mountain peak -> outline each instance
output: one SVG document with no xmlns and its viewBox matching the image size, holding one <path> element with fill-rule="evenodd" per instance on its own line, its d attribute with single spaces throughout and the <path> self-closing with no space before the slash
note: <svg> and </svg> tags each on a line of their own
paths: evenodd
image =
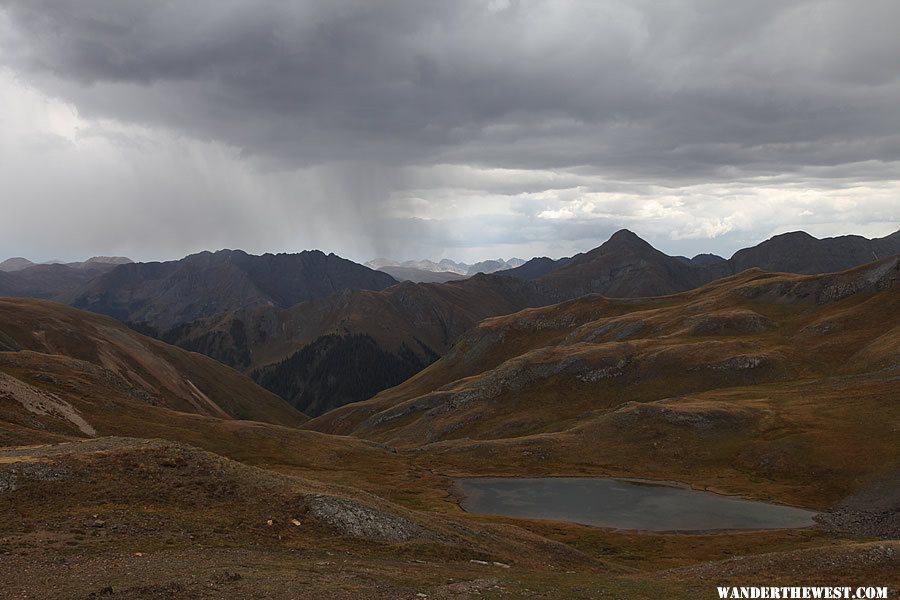
<svg viewBox="0 0 900 600">
<path fill-rule="evenodd" d="M 598 249 L 610 250 L 616 248 L 625 248 L 629 247 L 633 248 L 652 249 L 653 247 L 646 241 L 633 232 L 627 229 L 622 229 L 615 232 L 606 242 L 601 245 Z"/>
<path fill-rule="evenodd" d="M 778 240 L 780 241 L 785 240 L 814 240 L 818 239 L 806 232 L 801 230 L 802 231 L 794 231 L 776 235 L 772 237 L 769 241 Z"/>
<path fill-rule="evenodd" d="M 632 240 L 639 240 L 644 241 L 638 236 L 633 232 L 624 228 L 617 231 L 611 235 L 608 241 L 629 239 Z"/>
<path fill-rule="evenodd" d="M 83 267 L 91 265 L 113 265 L 128 264 L 133 262 L 130 258 L 119 256 L 94 256 L 82 262 L 81 265 Z"/>
</svg>

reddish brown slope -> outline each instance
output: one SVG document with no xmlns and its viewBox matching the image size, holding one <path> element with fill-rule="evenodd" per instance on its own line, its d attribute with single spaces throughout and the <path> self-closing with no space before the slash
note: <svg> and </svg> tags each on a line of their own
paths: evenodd
<svg viewBox="0 0 900 600">
<path fill-rule="evenodd" d="M 162 406 L 181 411 L 224 418 L 250 419 L 293 425 L 301 423 L 305 418 L 276 396 L 258 386 L 245 376 L 205 356 L 191 353 L 136 333 L 114 320 L 48 301 L 0 298 L 0 350 L 4 351 L 4 362 L 12 368 L 19 362 L 34 363 L 34 356 L 62 357 L 75 362 L 80 370 L 95 370 L 121 387 L 131 396 L 151 405 Z"/>
</svg>

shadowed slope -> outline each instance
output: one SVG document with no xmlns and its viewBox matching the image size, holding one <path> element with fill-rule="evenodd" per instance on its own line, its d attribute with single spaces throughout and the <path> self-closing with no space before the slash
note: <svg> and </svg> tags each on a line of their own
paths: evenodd
<svg viewBox="0 0 900 600">
<path fill-rule="evenodd" d="M 204 353 L 249 371 L 257 370 L 254 376 L 270 388 L 284 391 L 286 398 L 299 408 L 317 414 L 346 403 L 365 399 L 384 388 L 395 385 L 434 360 L 449 348 L 456 339 L 483 318 L 545 303 L 533 284 L 496 275 L 478 275 L 464 281 L 436 284 L 403 283 L 380 292 L 354 290 L 282 310 L 271 307 L 242 311 L 176 328 L 163 335 L 166 340 L 186 348 Z M 361 348 L 368 357 L 359 369 L 347 369 L 347 356 L 359 358 Z M 335 377 L 360 380 L 360 386 L 344 392 Z M 366 373 L 366 364 L 380 364 L 397 366 Z M 315 359 L 316 365 L 304 371 L 295 363 L 302 358 L 304 365 Z M 313 355 L 303 359 L 303 351 Z"/>
</svg>

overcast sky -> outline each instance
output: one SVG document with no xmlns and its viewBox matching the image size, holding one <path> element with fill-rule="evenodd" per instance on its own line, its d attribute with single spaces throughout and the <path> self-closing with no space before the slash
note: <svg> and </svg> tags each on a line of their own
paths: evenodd
<svg viewBox="0 0 900 600">
<path fill-rule="evenodd" d="M 374 257 L 475 259 L 567 255 L 596 246 L 615 230 L 626 226 L 669 254 L 730 253 L 781 232 L 802 229 L 820 237 L 853 233 L 874 237 L 900 228 L 900 1 L 801 1 L 403 0 L 392 1 L 170 0 L 0 0 L 0 258 L 20 254 L 39 261 L 118 253 L 142 260 L 176 258 L 202 249 L 240 248 L 257 253 L 321 248 L 359 261 Z"/>
</svg>

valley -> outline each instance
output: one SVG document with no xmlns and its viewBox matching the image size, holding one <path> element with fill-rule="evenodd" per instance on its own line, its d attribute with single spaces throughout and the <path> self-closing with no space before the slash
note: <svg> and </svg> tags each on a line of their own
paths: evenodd
<svg viewBox="0 0 900 600">
<path fill-rule="evenodd" d="M 396 372 L 401 381 L 368 400 L 310 404 L 307 415 L 245 375 L 206 356 L 138 333 L 113 319 L 41 299 L 0 299 L 0 507 L 10 518 L 0 526 L 0 585 L 7 596 L 143 598 L 355 598 L 573 597 L 711 598 L 716 584 L 805 583 L 900 585 L 898 411 L 896 370 L 900 360 L 900 262 L 894 256 L 835 274 L 795 275 L 753 269 L 670 295 L 633 297 L 590 294 L 549 305 L 538 284 L 490 274 L 443 284 L 399 284 L 382 291 L 349 291 L 285 309 L 261 307 L 221 317 L 217 330 L 233 332 L 236 322 L 251 322 L 247 365 L 267 365 L 305 339 L 341 342 L 264 372 L 275 380 L 335 381 L 332 386 L 291 388 L 321 399 L 339 389 L 352 398 L 343 364 L 385 373 L 377 354 L 346 343 L 349 331 L 378 341 L 378 348 L 406 349 L 417 368 Z M 812 526 L 670 532 L 593 527 L 570 522 L 467 512 L 457 481 L 469 477 L 615 478 L 677 484 L 691 490 L 804 509 L 815 515 Z M 211 342 L 204 329 L 183 328 L 184 338 Z M 42 572 L 28 583 L 15 576 L 23 568 Z"/>
</svg>

